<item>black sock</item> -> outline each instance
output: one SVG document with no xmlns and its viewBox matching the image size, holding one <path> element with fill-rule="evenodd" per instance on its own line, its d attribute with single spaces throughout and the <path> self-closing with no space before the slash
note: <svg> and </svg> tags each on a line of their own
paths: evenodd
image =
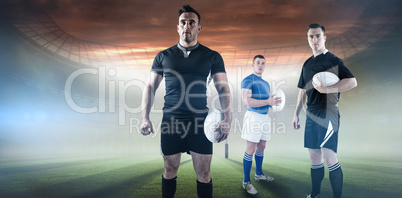
<svg viewBox="0 0 402 198">
<path fill-rule="evenodd" d="M 311 167 L 311 174 L 312 188 L 311 197 L 314 197 L 320 194 L 321 184 L 323 180 L 325 172 L 324 168 L 324 164 L 322 163 L 320 164 L 312 164 Z"/>
<path fill-rule="evenodd" d="M 213 187 L 212 182 L 212 178 L 209 183 L 202 183 L 197 180 L 197 193 L 199 198 L 212 198 Z"/>
<path fill-rule="evenodd" d="M 162 197 L 165 198 L 173 198 L 175 194 L 176 188 L 176 181 L 177 177 L 176 177 L 172 179 L 165 179 L 162 174 Z"/>
<path fill-rule="evenodd" d="M 343 173 L 341 167 L 338 162 L 337 163 L 328 167 L 329 171 L 329 176 L 333 192 L 333 197 L 336 198 L 340 198 L 342 193 L 343 177 Z"/>
</svg>

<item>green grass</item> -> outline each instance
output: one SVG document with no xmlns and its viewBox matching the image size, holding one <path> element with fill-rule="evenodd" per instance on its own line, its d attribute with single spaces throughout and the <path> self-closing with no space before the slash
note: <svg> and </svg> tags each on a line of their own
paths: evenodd
<svg viewBox="0 0 402 198">
<path fill-rule="evenodd" d="M 161 175 L 163 171 L 163 161 L 159 155 L 152 158 L 127 157 L 123 158 L 101 158 L 89 159 L 85 158 L 53 159 L 13 161 L 1 161 L 0 166 L 0 197 L 161 197 Z M 401 197 L 402 175 L 402 162 L 386 162 L 371 160 L 341 159 L 341 163 L 344 173 L 344 197 Z M 275 177 L 275 181 L 271 183 L 261 182 L 252 182 L 259 192 L 256 197 L 273 197 L 284 198 L 303 197 L 309 193 L 310 187 L 309 169 L 310 165 L 308 159 L 296 158 L 283 158 L 270 156 L 265 159 L 263 170 L 265 174 Z M 213 158 L 211 175 L 213 179 L 214 189 L 214 197 L 250 197 L 241 187 L 241 182 L 243 178 L 242 161 L 241 156 L 235 159 L 226 159 L 219 157 Z M 183 155 L 178 174 L 176 197 L 196 197 L 196 178 L 190 156 Z M 326 174 L 322 186 L 322 197 L 333 197 L 326 168 Z M 256 167 L 253 163 L 252 176 Z"/>
</svg>

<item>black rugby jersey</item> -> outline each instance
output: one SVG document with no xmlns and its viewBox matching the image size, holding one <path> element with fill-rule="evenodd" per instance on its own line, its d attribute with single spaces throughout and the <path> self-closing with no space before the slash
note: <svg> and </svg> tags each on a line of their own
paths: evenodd
<svg viewBox="0 0 402 198">
<path fill-rule="evenodd" d="M 191 49 L 191 54 L 186 54 L 179 48 L 178 44 L 156 54 L 151 71 L 164 76 L 166 89 L 165 87 L 166 94 L 164 98 L 165 102 L 164 103 L 163 111 L 165 115 L 174 115 L 181 116 L 192 115 L 200 113 L 207 113 L 208 111 L 207 105 L 206 86 L 207 78 L 210 72 L 211 75 L 222 72 L 226 73 L 223 60 L 219 53 L 208 48 L 200 44 L 195 49 Z"/>
<path fill-rule="evenodd" d="M 323 94 L 318 92 L 314 87 L 312 83 L 312 79 L 315 74 L 321 72 L 327 71 L 336 74 L 339 78 L 341 80 L 345 78 L 353 78 L 354 76 L 346 67 L 343 62 L 343 61 L 333 54 L 327 51 L 324 51 L 327 53 L 323 53 L 315 57 L 313 56 L 306 60 L 303 65 L 301 74 L 299 80 L 298 84 L 298 88 L 305 89 L 307 96 L 307 107 L 319 106 L 326 107 L 331 105 L 335 105 L 339 102 L 340 93 Z"/>
</svg>

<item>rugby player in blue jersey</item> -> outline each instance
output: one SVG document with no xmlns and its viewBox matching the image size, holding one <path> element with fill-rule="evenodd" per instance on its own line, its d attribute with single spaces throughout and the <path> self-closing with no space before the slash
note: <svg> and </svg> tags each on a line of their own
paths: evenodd
<svg viewBox="0 0 402 198">
<path fill-rule="evenodd" d="M 203 130 L 204 120 L 208 113 L 206 92 L 207 78 L 210 73 L 218 93 L 222 110 L 224 114 L 224 119 L 217 125 L 221 132 L 217 139 L 220 142 L 226 139 L 229 132 L 231 121 L 231 100 L 227 77 L 223 60 L 220 54 L 202 45 L 197 41 L 197 37 L 202 28 L 200 24 L 200 14 L 188 5 L 184 5 L 179 11 L 179 18 L 177 27 L 177 31 L 180 37 L 179 43 L 157 54 L 154 60 L 151 71 L 150 77 L 144 89 L 142 103 L 143 107 L 141 132 L 144 136 L 154 132 L 149 117 L 150 110 L 153 103 L 155 92 L 164 77 L 166 94 L 164 98 L 163 116 L 161 126 L 161 151 L 164 161 L 164 172 L 162 176 L 162 197 L 174 197 L 176 190 L 176 175 L 179 167 L 182 152 L 186 152 L 191 154 L 194 168 L 197 178 L 197 193 L 199 197 L 212 197 L 212 180 L 210 176 L 210 167 L 212 156 L 212 144 L 206 137 Z"/>
<path fill-rule="evenodd" d="M 250 194 L 257 195 L 257 191 L 250 181 L 250 173 L 252 165 L 252 158 L 255 151 L 256 172 L 253 178 L 257 181 L 266 181 L 270 182 L 274 180 L 274 178 L 265 175 L 262 171 L 262 166 L 266 141 L 270 140 L 270 119 L 268 115 L 268 111 L 270 106 L 278 105 L 282 102 L 280 97 L 274 97 L 275 95 L 270 96 L 270 86 L 268 82 L 261 78 L 265 68 L 266 61 L 264 56 L 260 55 L 256 55 L 253 59 L 253 73 L 243 79 L 241 86 L 243 103 L 248 109 L 244 116 L 242 134 L 242 138 L 246 140 L 247 144 L 243 160 L 244 179 L 241 186 Z"/>
</svg>

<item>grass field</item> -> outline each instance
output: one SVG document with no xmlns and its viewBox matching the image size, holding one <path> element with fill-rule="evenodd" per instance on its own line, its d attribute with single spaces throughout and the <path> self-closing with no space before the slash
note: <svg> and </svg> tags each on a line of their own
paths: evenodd
<svg viewBox="0 0 402 198">
<path fill-rule="evenodd" d="M 0 164 L 0 197 L 161 197 L 161 175 L 163 171 L 163 163 L 161 157 L 147 158 L 121 157 L 123 158 L 97 158 L 93 159 L 81 158 L 48 159 L 3 161 Z M 369 160 L 359 160 L 343 159 L 341 163 L 344 171 L 344 197 L 402 197 L 402 162 L 385 162 Z M 288 159 L 277 157 L 272 157 L 263 164 L 265 174 L 275 177 L 275 181 L 271 183 L 259 182 L 252 182 L 259 192 L 256 197 L 269 197 L 288 198 L 304 197 L 310 191 L 309 162 L 300 158 Z M 214 197 L 249 197 L 241 187 L 243 175 L 241 156 L 236 159 L 226 159 L 214 156 L 211 171 L 214 187 Z M 192 165 L 191 158 L 184 154 L 178 174 L 176 197 L 196 197 L 196 178 Z M 332 197 L 331 189 L 328 178 L 328 170 L 323 182 L 322 191 L 322 197 Z M 255 170 L 253 165 L 252 175 Z"/>
</svg>

